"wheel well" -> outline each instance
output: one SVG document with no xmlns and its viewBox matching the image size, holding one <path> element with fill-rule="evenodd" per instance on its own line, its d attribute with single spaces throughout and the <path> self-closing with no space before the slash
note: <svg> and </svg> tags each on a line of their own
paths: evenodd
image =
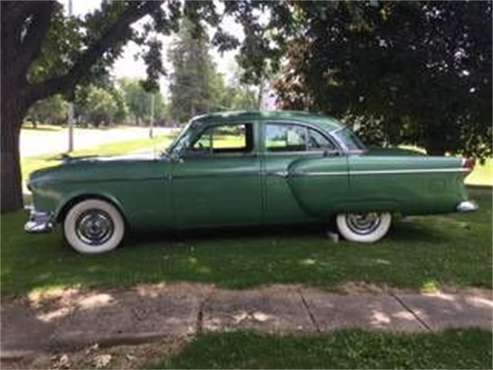
<svg viewBox="0 0 493 370">
<path fill-rule="evenodd" d="M 107 197 L 95 194 L 84 194 L 75 197 L 66 202 L 58 214 L 56 220 L 59 223 L 63 222 L 64 219 L 71 208 L 77 204 L 85 200 L 92 199 L 96 199 L 104 201 L 109 203 L 117 209 L 121 215 L 127 227 L 128 225 L 126 218 L 119 205 L 114 202 L 114 201 Z"/>
</svg>

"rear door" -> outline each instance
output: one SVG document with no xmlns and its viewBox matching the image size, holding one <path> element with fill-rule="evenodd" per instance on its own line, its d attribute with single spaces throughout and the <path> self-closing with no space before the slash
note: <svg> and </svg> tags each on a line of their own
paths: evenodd
<svg viewBox="0 0 493 370">
<path fill-rule="evenodd" d="M 282 122 L 265 122 L 262 139 L 263 144 L 262 165 L 262 180 L 264 196 L 264 223 L 283 223 L 308 221 L 321 217 L 336 204 L 347 192 L 348 187 L 347 158 L 341 154 L 336 146 L 326 134 L 315 128 L 300 123 Z"/>
</svg>

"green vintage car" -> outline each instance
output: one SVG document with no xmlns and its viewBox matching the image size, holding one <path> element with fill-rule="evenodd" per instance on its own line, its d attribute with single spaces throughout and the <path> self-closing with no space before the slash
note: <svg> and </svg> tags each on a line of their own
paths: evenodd
<svg viewBox="0 0 493 370">
<path fill-rule="evenodd" d="M 117 248 L 128 230 L 151 230 L 235 226 L 334 222 L 340 234 L 347 240 L 366 243 L 378 241 L 389 231 L 393 213 L 408 215 L 476 211 L 477 205 L 468 199 L 463 181 L 474 165 L 474 161 L 453 157 L 433 157 L 397 149 L 368 150 L 352 131 L 333 118 L 300 112 L 227 112 L 201 116 L 193 119 L 164 153 L 147 157 L 94 158 L 70 159 L 60 166 L 36 171 L 31 175 L 28 186 L 33 194 L 34 206 L 25 230 L 33 233 L 50 231 L 57 223 L 61 223 L 66 240 L 73 248 L 82 253 L 101 253 Z"/>
</svg>

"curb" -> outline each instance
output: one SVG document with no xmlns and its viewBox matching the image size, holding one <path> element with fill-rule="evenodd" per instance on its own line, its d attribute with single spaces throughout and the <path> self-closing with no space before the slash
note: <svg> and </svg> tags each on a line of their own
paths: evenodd
<svg viewBox="0 0 493 370">
<path fill-rule="evenodd" d="M 38 351 L 30 350 L 29 350 L 5 350 L 0 352 L 0 360 L 3 361 L 16 361 L 33 357 L 43 352 Z"/>
</svg>

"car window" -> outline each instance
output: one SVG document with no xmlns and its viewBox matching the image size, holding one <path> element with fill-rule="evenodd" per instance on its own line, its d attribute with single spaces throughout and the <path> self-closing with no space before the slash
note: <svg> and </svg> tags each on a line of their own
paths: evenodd
<svg viewBox="0 0 493 370">
<path fill-rule="evenodd" d="M 308 149 L 313 151 L 320 150 L 337 150 L 337 149 L 333 143 L 327 138 L 318 131 L 313 129 L 308 129 Z"/>
<path fill-rule="evenodd" d="M 266 147 L 267 151 L 274 152 L 311 151 L 334 150 L 337 149 L 332 142 L 317 130 L 293 124 L 266 124 Z"/>
<path fill-rule="evenodd" d="M 304 127 L 296 125 L 281 124 L 266 124 L 266 131 L 265 144 L 267 151 L 274 152 L 278 152 L 305 151 L 307 147 L 306 144 L 306 130 Z"/>
<path fill-rule="evenodd" d="M 345 127 L 343 128 L 338 130 L 334 132 L 334 135 L 342 142 L 343 142 L 347 149 L 351 151 L 359 151 L 366 150 L 365 146 L 354 132 L 352 132 L 349 128 Z"/>
<path fill-rule="evenodd" d="M 252 151 L 253 147 L 253 124 L 235 124 L 233 125 L 216 125 L 208 128 L 195 140 L 191 146 L 191 151 L 197 153 L 211 154 L 232 153 L 247 153 Z"/>
</svg>

